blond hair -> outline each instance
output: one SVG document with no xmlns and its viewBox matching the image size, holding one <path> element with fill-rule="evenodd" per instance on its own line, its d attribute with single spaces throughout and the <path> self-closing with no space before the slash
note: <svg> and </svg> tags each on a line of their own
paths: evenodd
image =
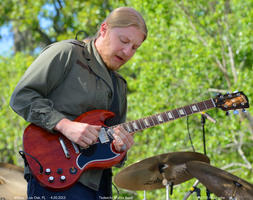
<svg viewBox="0 0 253 200">
<path fill-rule="evenodd" d="M 144 40 L 146 39 L 148 32 L 147 27 L 145 21 L 139 12 L 132 8 L 128 7 L 119 7 L 111 12 L 105 20 L 105 21 L 110 28 L 119 27 L 125 27 L 134 26 L 138 28 L 144 35 Z M 99 32 L 98 31 L 97 36 L 99 36 Z"/>
</svg>

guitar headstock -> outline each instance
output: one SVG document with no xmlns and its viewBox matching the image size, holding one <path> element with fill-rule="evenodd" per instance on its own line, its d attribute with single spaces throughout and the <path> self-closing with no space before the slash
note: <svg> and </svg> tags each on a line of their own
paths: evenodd
<svg viewBox="0 0 253 200">
<path fill-rule="evenodd" d="M 236 92 L 234 93 L 222 95 L 221 94 L 217 96 L 217 97 L 213 99 L 216 105 L 216 107 L 220 108 L 225 111 L 232 110 L 240 109 L 249 108 L 249 104 L 247 96 L 242 92 Z"/>
</svg>

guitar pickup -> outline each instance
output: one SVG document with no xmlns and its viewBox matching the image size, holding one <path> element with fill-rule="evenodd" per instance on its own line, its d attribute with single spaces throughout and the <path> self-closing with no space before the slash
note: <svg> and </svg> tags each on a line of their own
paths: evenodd
<svg viewBox="0 0 253 200">
<path fill-rule="evenodd" d="M 106 143 L 110 141 L 105 128 L 103 126 L 100 130 L 99 135 L 99 137 L 98 135 L 100 142 L 103 143 L 101 144 Z"/>
<path fill-rule="evenodd" d="M 79 154 L 80 152 L 78 146 L 73 142 L 71 142 L 76 154 Z"/>
<path fill-rule="evenodd" d="M 66 158 L 70 158 L 70 154 L 68 150 L 62 137 L 59 137 L 59 141 L 60 143 Z"/>
</svg>

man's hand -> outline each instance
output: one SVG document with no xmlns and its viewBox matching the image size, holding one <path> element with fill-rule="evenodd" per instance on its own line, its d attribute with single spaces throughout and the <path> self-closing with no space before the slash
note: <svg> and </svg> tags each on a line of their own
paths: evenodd
<svg viewBox="0 0 253 200">
<path fill-rule="evenodd" d="M 93 125 L 89 125 L 89 124 L 72 121 L 65 118 L 60 121 L 57 124 L 54 129 L 55 130 L 60 132 L 64 135 L 70 140 L 74 142 L 84 148 L 86 148 L 93 144 L 97 142 L 98 137 L 101 126 Z"/>
<path fill-rule="evenodd" d="M 113 138 L 114 137 L 113 143 L 115 148 L 118 152 L 120 152 L 124 151 L 129 150 L 134 143 L 133 135 L 127 132 L 123 127 L 119 126 L 118 126 L 112 130 L 114 130 Z"/>
</svg>

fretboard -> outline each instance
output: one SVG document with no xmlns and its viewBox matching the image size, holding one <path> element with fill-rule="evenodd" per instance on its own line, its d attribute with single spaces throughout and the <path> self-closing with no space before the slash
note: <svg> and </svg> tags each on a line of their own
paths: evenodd
<svg viewBox="0 0 253 200">
<path fill-rule="evenodd" d="M 157 114 L 146 117 L 141 119 L 130 121 L 125 123 L 119 124 L 121 126 L 127 131 L 130 133 L 141 131 L 148 128 L 152 127 L 174 120 L 197 113 L 216 107 L 216 105 L 213 99 L 208 100 L 197 103 L 189 105 L 175 109 L 167 111 Z M 113 128 L 119 125 L 116 125 L 109 128 Z"/>
</svg>

